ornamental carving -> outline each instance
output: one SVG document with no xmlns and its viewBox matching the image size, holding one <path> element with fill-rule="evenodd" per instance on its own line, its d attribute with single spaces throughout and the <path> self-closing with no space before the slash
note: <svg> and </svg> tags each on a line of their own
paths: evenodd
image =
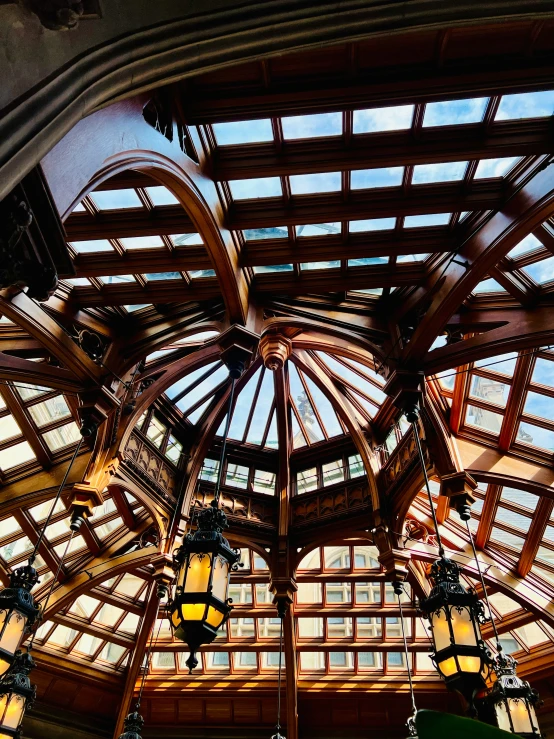
<svg viewBox="0 0 554 739">
<path fill-rule="evenodd" d="M 313 523 L 319 520 L 323 523 L 329 519 L 347 516 L 354 511 L 358 513 L 363 509 L 371 509 L 371 498 L 368 485 L 364 483 L 357 482 L 356 484 L 342 486 L 337 489 L 321 491 L 307 494 L 303 494 L 292 499 L 292 522 L 295 527 Z"/>
<path fill-rule="evenodd" d="M 265 367 L 271 371 L 275 371 L 282 368 L 287 360 L 290 356 L 292 349 L 292 342 L 287 338 L 278 334 L 266 334 L 260 339 L 259 348 Z"/>
<path fill-rule="evenodd" d="M 227 490 L 222 490 L 220 494 L 220 505 L 230 523 L 243 525 L 254 524 L 258 527 L 276 528 L 277 519 L 277 507 L 275 499 L 271 498 L 263 499 L 246 494 L 235 494 Z M 197 493 L 193 507 L 204 509 L 210 506 L 214 496 L 214 489 L 201 485 Z"/>
<path fill-rule="evenodd" d="M 149 483 L 154 483 L 164 498 L 172 501 L 174 496 L 176 471 L 172 466 L 159 452 L 138 436 L 134 431 L 130 436 L 124 450 L 124 459 L 134 472 L 138 473 L 140 477 Z"/>
</svg>

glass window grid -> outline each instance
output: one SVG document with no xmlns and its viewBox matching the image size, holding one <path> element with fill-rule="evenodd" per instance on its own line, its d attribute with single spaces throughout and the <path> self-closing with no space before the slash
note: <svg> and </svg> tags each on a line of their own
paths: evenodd
<svg viewBox="0 0 554 739">
<path fill-rule="evenodd" d="M 169 423 L 164 419 L 158 418 L 153 409 L 148 409 L 139 419 L 135 427 L 142 435 L 143 439 L 153 446 L 157 452 L 164 456 L 167 461 L 178 468 L 181 459 L 183 450 L 181 445 L 181 453 L 178 460 L 174 461 L 167 453 L 171 446 L 170 439 L 173 439 L 177 444 L 181 444 L 179 439 L 175 436 L 175 431 L 174 426 Z M 153 420 L 165 429 L 159 446 L 154 443 L 148 436 L 148 430 L 152 424 Z"/>
<path fill-rule="evenodd" d="M 99 644 L 91 654 L 85 654 L 77 649 L 80 640 L 86 632 L 79 631 L 77 623 L 69 628 L 76 632 L 69 643 L 65 646 L 55 644 L 49 645 L 48 643 L 59 623 L 47 622 L 51 627 L 41 633 L 41 637 L 36 639 L 36 643 L 39 650 L 46 650 L 55 652 L 57 654 L 67 655 L 86 663 L 92 663 L 97 667 L 107 668 L 116 671 L 122 669 L 123 663 L 128 655 L 130 649 L 125 649 L 117 661 L 114 663 L 107 662 L 99 659 L 100 655 L 106 646 L 111 643 L 108 639 L 100 640 Z"/>
<path fill-rule="evenodd" d="M 348 460 L 356 455 L 358 451 L 354 450 L 346 453 L 337 458 L 336 455 L 331 459 L 311 464 L 307 467 L 293 472 L 294 486 L 294 495 L 306 495 L 334 485 L 343 485 L 353 480 L 361 480 L 366 477 L 365 470 L 363 475 L 354 475 Z M 334 482 L 327 480 L 323 468 L 326 464 L 338 462 L 338 469 L 344 477 Z M 303 472 L 310 472 L 315 468 L 315 475 L 311 474 L 304 478 L 308 486 L 315 482 L 315 488 L 306 492 L 299 492 L 299 485 L 298 476 Z"/>
<path fill-rule="evenodd" d="M 262 496 L 275 495 L 277 486 L 277 470 L 263 469 L 263 464 L 251 464 L 243 460 L 238 460 L 231 453 L 224 461 L 222 479 L 222 487 L 228 488 L 231 491 L 239 491 Z M 210 459 L 211 463 L 216 462 L 216 467 L 206 466 L 204 461 L 198 477 L 198 484 L 202 485 L 209 484 L 215 484 L 217 477 L 217 472 L 219 464 L 219 460 Z M 254 489 L 255 485 L 260 486 L 263 479 L 256 473 L 264 473 L 275 476 L 273 488 L 273 492 L 261 492 Z M 203 478 L 202 474 L 209 475 L 209 479 Z M 238 484 L 231 484 L 235 478 Z M 247 468 L 247 473 L 242 471 Z"/>
</svg>

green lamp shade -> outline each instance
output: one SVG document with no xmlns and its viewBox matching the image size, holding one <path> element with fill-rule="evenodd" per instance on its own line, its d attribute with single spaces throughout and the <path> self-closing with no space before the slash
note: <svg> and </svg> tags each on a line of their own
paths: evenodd
<svg viewBox="0 0 554 739">
<path fill-rule="evenodd" d="M 468 739 L 469 736 L 473 739 L 515 739 L 513 734 L 473 719 L 464 718 L 445 713 L 428 710 L 418 710 L 416 718 L 417 739 Z"/>
</svg>

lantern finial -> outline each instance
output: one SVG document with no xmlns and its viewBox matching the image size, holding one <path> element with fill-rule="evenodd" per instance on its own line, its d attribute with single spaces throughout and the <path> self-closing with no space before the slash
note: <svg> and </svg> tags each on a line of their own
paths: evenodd
<svg viewBox="0 0 554 739">
<path fill-rule="evenodd" d="M 192 674 L 193 669 L 195 669 L 198 665 L 198 660 L 196 656 L 196 651 L 192 649 L 188 658 L 185 663 L 189 669 L 189 674 Z"/>
<path fill-rule="evenodd" d="M 119 739 L 141 739 L 141 732 L 145 721 L 138 711 L 138 705 L 137 709 L 133 712 L 127 715 L 124 721 L 124 732 L 120 735 Z"/>
</svg>

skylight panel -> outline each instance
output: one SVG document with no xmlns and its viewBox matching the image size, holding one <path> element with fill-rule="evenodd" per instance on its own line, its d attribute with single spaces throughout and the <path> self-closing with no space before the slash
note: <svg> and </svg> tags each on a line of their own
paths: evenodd
<svg viewBox="0 0 554 739">
<path fill-rule="evenodd" d="M 273 131 L 270 119 L 255 120 L 220 123 L 211 124 L 216 137 L 217 144 L 221 146 L 241 144 L 273 141 Z"/>
<path fill-rule="evenodd" d="M 46 400 L 40 403 L 29 406 L 28 410 L 36 425 L 40 427 L 71 415 L 70 410 L 63 396 L 60 395 Z"/>
<path fill-rule="evenodd" d="M 76 277 L 74 278 L 64 278 L 63 282 L 69 284 L 73 286 L 91 286 L 91 283 L 89 279 L 84 277 Z"/>
<path fill-rule="evenodd" d="M 550 387 L 554 387 L 554 362 L 543 358 L 537 358 L 535 362 L 532 378 L 532 382 L 545 385 Z"/>
<path fill-rule="evenodd" d="M 300 139 L 320 137 L 338 136 L 342 134 L 342 112 L 326 113 L 285 117 L 281 118 L 284 137 L 286 139 Z"/>
<path fill-rule="evenodd" d="M 77 423 L 71 422 L 53 430 L 44 433 L 43 437 L 47 445 L 51 452 L 54 452 L 64 447 L 77 442 L 81 437 Z"/>
<path fill-rule="evenodd" d="M 498 110 L 495 117 L 495 121 L 548 117 L 554 113 L 554 91 L 549 91 L 532 92 L 506 95 L 502 96 Z"/>
<path fill-rule="evenodd" d="M 421 254 L 399 255 L 396 257 L 397 264 L 402 263 L 419 263 L 431 256 L 427 253 L 423 253 Z"/>
<path fill-rule="evenodd" d="M 17 437 L 21 434 L 21 430 L 19 426 L 15 420 L 12 415 L 7 415 L 0 418 L 0 442 L 3 442 L 11 438 Z"/>
<path fill-rule="evenodd" d="M 81 254 L 101 252 L 113 252 L 114 250 L 112 245 L 107 239 L 103 239 L 99 240 L 75 241 L 70 242 L 70 244 L 74 250 Z"/>
<path fill-rule="evenodd" d="M 434 214 L 427 214 L 406 216 L 404 222 L 404 228 L 410 228 L 428 227 L 437 226 L 443 226 L 448 225 L 451 217 L 451 213 L 438 213 Z"/>
<path fill-rule="evenodd" d="M 193 270 L 188 272 L 189 277 L 192 279 L 201 279 L 208 278 L 217 276 L 215 270 L 211 269 L 206 269 L 202 270 Z"/>
<path fill-rule="evenodd" d="M 4 538 L 12 535 L 19 531 L 20 531 L 20 527 L 16 520 L 12 515 L 0 521 L 0 538 Z"/>
<path fill-rule="evenodd" d="M 130 313 L 138 311 L 144 308 L 152 307 L 151 304 L 136 304 L 134 305 L 125 305 L 123 306 L 126 311 Z"/>
<path fill-rule="evenodd" d="M 404 105 L 402 106 L 394 106 L 354 111 L 353 120 L 353 134 L 391 131 L 409 129 L 412 125 L 414 110 L 414 105 Z"/>
<path fill-rule="evenodd" d="M 472 374 L 471 377 L 470 396 L 482 399 L 500 406 L 505 407 L 507 401 L 510 385 L 499 381 Z"/>
<path fill-rule="evenodd" d="M 537 505 L 539 500 L 539 497 L 530 493 L 509 487 L 503 487 L 502 491 L 501 500 L 503 502 L 510 502 L 515 504 L 519 507 L 523 507 L 528 508 L 531 512 L 535 511 Z"/>
<path fill-rule="evenodd" d="M 480 360 L 475 363 L 475 367 L 485 368 L 491 371 L 513 376 L 515 369 L 517 358 L 517 352 L 512 352 Z"/>
<path fill-rule="evenodd" d="M 286 226 L 281 227 L 274 227 L 251 229 L 246 229 L 242 232 L 246 241 L 288 238 L 288 230 Z"/>
<path fill-rule="evenodd" d="M 110 275 L 106 276 L 103 276 L 96 278 L 100 281 L 105 285 L 113 284 L 126 283 L 132 283 L 136 282 L 133 275 Z"/>
<path fill-rule="evenodd" d="M 341 190 L 341 172 L 330 172 L 328 173 L 316 173 L 300 175 L 294 175 L 290 177 L 291 192 L 293 195 L 314 194 L 332 192 Z"/>
<path fill-rule="evenodd" d="M 120 239 L 121 244 L 127 249 L 134 249 L 155 248 L 164 247 L 164 244 L 160 236 L 156 235 L 151 236 L 129 237 Z"/>
<path fill-rule="evenodd" d="M 259 274 L 281 272 L 293 272 L 293 264 L 282 264 L 280 265 L 262 265 L 254 266 L 253 270 L 255 274 Z"/>
<path fill-rule="evenodd" d="M 188 233 L 186 234 L 181 234 L 171 235 L 170 238 L 174 246 L 178 247 L 182 246 L 203 245 L 204 243 L 202 238 L 199 233 Z"/>
<path fill-rule="evenodd" d="M 158 273 L 150 273 L 144 275 L 149 282 L 153 281 L 157 281 L 176 280 L 182 279 L 179 272 L 162 272 Z"/>
<path fill-rule="evenodd" d="M 503 287 L 493 278 L 489 278 L 478 283 L 475 287 L 473 291 L 474 294 L 493 293 L 497 292 L 501 292 L 506 293 Z"/>
<path fill-rule="evenodd" d="M 204 374 L 211 371 L 212 373 L 218 363 L 216 362 L 212 362 L 208 364 L 198 368 L 189 373 L 169 387 L 165 392 L 169 399 L 172 400 L 200 378 Z"/>
<path fill-rule="evenodd" d="M 159 206 L 179 204 L 179 202 L 173 193 L 167 188 L 163 186 L 154 186 L 150 187 L 146 187 L 145 189 L 154 206 Z"/>
<path fill-rule="evenodd" d="M 138 195 L 134 189 L 117 189 L 115 190 L 102 190 L 91 193 L 91 197 L 96 205 L 101 210 L 114 210 L 138 208 L 143 207 Z"/>
<path fill-rule="evenodd" d="M 530 423 L 521 421 L 519 426 L 516 440 L 521 443 L 539 448 L 550 452 L 554 452 L 554 431 L 540 427 Z"/>
<path fill-rule="evenodd" d="M 235 406 L 229 431 L 230 438 L 238 440 L 242 440 L 244 435 L 247 421 L 254 401 L 254 397 L 260 376 L 261 370 L 259 368 L 249 380 L 238 396 Z"/>
<path fill-rule="evenodd" d="M 384 288 L 368 288 L 366 289 L 358 289 L 351 291 L 355 294 L 372 295 L 378 296 L 382 295 L 383 289 Z"/>
<path fill-rule="evenodd" d="M 475 172 L 474 179 L 496 178 L 504 177 L 520 159 L 520 157 L 505 157 L 501 158 L 481 159 Z"/>
<path fill-rule="evenodd" d="M 321 261 L 317 262 L 301 263 L 301 267 L 303 271 L 318 270 L 331 269 L 340 267 L 340 260 L 333 261 Z"/>
<path fill-rule="evenodd" d="M 228 371 L 225 366 L 221 366 L 216 371 L 211 374 L 198 385 L 190 390 L 182 399 L 177 402 L 177 407 L 184 413 L 206 395 L 214 391 L 216 387 L 228 378 Z"/>
<path fill-rule="evenodd" d="M 73 213 L 78 213 L 87 212 L 82 202 L 79 202 L 75 207 L 72 212 Z"/>
<path fill-rule="evenodd" d="M 219 332 L 216 330 L 208 330 L 204 331 L 196 332 L 178 340 L 174 343 L 181 344 L 188 344 L 192 343 L 203 342 L 213 338 L 219 335 Z"/>
<path fill-rule="evenodd" d="M 396 217 L 389 217 L 387 218 L 365 219 L 349 221 L 349 232 L 351 233 L 390 230 L 394 229 L 396 224 Z"/>
<path fill-rule="evenodd" d="M 492 411 L 469 404 L 467 406 L 465 422 L 469 425 L 476 427 L 488 432 L 498 435 L 502 424 L 503 416 Z"/>
<path fill-rule="evenodd" d="M 463 179 L 467 168 L 468 161 L 462 161 L 458 162 L 436 163 L 417 165 L 413 169 L 412 184 L 416 185 L 420 184 L 445 182 L 452 181 L 458 181 Z"/>
<path fill-rule="evenodd" d="M 0 451 L 0 470 L 6 471 L 29 461 L 36 459 L 35 455 L 31 447 L 27 441 L 25 441 L 9 447 Z"/>
<path fill-rule="evenodd" d="M 307 224 L 296 226 L 296 236 L 298 237 L 321 236 L 341 233 L 341 222 L 335 222 L 333 223 Z"/>
<path fill-rule="evenodd" d="M 263 436 L 266 428 L 274 397 L 274 390 L 273 373 L 270 371 L 265 371 L 262 383 L 246 439 L 247 442 L 260 446 L 263 440 Z"/>
<path fill-rule="evenodd" d="M 427 103 L 426 105 L 423 123 L 423 127 L 431 127 L 477 123 L 482 121 L 489 98 L 472 98 L 468 99 Z"/>
<path fill-rule="evenodd" d="M 329 437 L 333 437 L 343 435 L 344 433 L 334 409 L 328 398 L 311 379 L 303 375 L 310 393 L 326 431 Z"/>
<path fill-rule="evenodd" d="M 238 200 L 277 197 L 282 196 L 282 192 L 281 181 L 279 177 L 266 177 L 262 178 L 258 178 L 237 180 L 229 181 L 229 185 L 233 199 Z"/>
<path fill-rule="evenodd" d="M 509 257 L 514 258 L 526 254 L 539 248 L 544 248 L 542 242 L 531 233 L 530 233 L 511 250 L 508 254 Z"/>
<path fill-rule="evenodd" d="M 552 256 L 524 267 L 523 272 L 530 276 L 539 286 L 554 280 L 554 256 Z"/>
<path fill-rule="evenodd" d="M 310 443 L 314 443 L 324 440 L 324 435 L 318 422 L 315 413 L 302 384 L 297 370 L 294 364 L 289 363 L 289 375 L 291 396 L 295 405 Z"/>
<path fill-rule="evenodd" d="M 528 414 L 549 420 L 554 419 L 554 398 L 538 393 L 532 391 L 528 391 L 523 411 L 526 414 Z"/>
<path fill-rule="evenodd" d="M 389 263 L 389 257 L 366 257 L 364 258 L 357 258 L 348 260 L 348 267 L 355 267 L 375 265 L 383 265 Z"/>
<path fill-rule="evenodd" d="M 352 190 L 359 189 L 382 188 L 400 186 L 403 179 L 404 167 L 388 167 L 360 170 L 353 170 L 351 173 L 351 186 Z"/>
</svg>

